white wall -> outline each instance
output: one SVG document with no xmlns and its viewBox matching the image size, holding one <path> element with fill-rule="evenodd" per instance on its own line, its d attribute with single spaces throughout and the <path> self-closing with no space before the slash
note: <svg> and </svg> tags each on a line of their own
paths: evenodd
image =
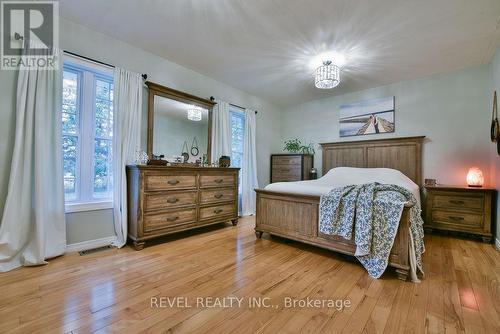
<svg viewBox="0 0 500 334">
<path fill-rule="evenodd" d="M 258 177 L 261 187 L 269 183 L 269 155 L 280 146 L 280 137 L 277 129 L 280 119 L 280 109 L 259 98 L 246 93 L 215 80 L 140 49 L 67 20 L 61 19 L 60 24 L 60 47 L 66 50 L 93 58 L 140 73 L 147 73 L 150 81 L 199 96 L 207 98 L 211 96 L 233 103 L 258 110 L 257 121 L 257 143 Z M 1 71 L 0 77 L 0 213 L 3 212 L 10 170 L 10 160 L 12 152 L 15 123 L 15 91 L 17 75 L 16 71 Z M 67 224 L 68 242 L 73 243 L 112 236 L 113 231 L 111 209 L 86 213 L 67 214 Z M 144 94 L 144 101 L 142 147 L 146 147 L 147 93 L 145 89 Z"/>
</svg>

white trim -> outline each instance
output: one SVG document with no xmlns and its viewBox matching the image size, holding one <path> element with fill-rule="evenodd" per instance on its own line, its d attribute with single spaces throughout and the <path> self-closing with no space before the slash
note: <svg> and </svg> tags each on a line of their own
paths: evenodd
<svg viewBox="0 0 500 334">
<path fill-rule="evenodd" d="M 116 240 L 116 236 L 111 236 L 113 237 L 109 237 L 92 240 L 85 241 L 73 244 L 67 245 L 66 248 L 66 253 L 82 251 L 86 250 L 93 249 L 110 245 Z"/>
<path fill-rule="evenodd" d="M 71 54 L 66 53 L 65 52 L 63 57 L 64 61 L 70 64 L 73 64 L 80 67 L 84 67 L 93 71 L 96 71 L 101 73 L 112 77 L 114 72 L 114 68 L 98 63 L 94 61 L 76 56 Z"/>
<path fill-rule="evenodd" d="M 112 209 L 113 207 L 113 202 L 111 201 L 103 201 L 99 202 L 77 203 L 69 203 L 65 204 L 65 212 L 68 213 L 80 212 L 91 211 L 103 210 L 108 209 Z"/>
<path fill-rule="evenodd" d="M 496 239 L 495 242 L 495 244 L 497 251 L 500 251 L 500 240 L 498 239 Z"/>
</svg>

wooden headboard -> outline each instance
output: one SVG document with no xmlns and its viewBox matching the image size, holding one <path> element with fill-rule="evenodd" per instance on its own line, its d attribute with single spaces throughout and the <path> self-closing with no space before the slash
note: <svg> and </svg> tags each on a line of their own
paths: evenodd
<svg viewBox="0 0 500 334">
<path fill-rule="evenodd" d="M 420 186 L 422 185 L 422 144 L 425 136 L 420 136 L 416 137 L 411 137 L 354 141 L 350 141 L 326 143 L 321 143 L 322 151 L 322 162 L 323 174 L 335 167 L 352 167 L 375 168 L 392 168 L 400 171 Z"/>
</svg>

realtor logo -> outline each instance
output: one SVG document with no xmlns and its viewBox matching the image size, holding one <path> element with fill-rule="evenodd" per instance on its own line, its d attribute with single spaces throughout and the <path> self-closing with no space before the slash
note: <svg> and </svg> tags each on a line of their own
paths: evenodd
<svg viewBox="0 0 500 334">
<path fill-rule="evenodd" d="M 14 70 L 20 67 L 24 69 L 55 69 L 55 64 L 54 49 L 58 48 L 58 19 L 59 14 L 57 1 L 1 1 L 1 69 L 9 69 Z"/>
</svg>

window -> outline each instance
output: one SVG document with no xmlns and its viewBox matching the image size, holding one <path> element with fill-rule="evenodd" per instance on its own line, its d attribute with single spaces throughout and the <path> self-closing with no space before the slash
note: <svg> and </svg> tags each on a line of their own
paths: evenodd
<svg viewBox="0 0 500 334">
<path fill-rule="evenodd" d="M 90 209 L 103 208 L 102 203 L 110 203 L 112 199 L 112 149 L 113 127 L 113 78 L 108 68 L 97 66 L 92 63 L 85 64 L 81 61 L 75 62 L 66 61 L 64 65 L 62 101 L 62 120 L 64 179 L 65 200 L 68 208 L 75 207 L 77 203 L 80 209 L 66 211 L 79 211 L 83 208 Z"/>
<path fill-rule="evenodd" d="M 245 116 L 244 112 L 237 110 L 233 109 L 230 111 L 231 121 L 231 165 L 237 167 L 241 168 L 243 159 L 244 132 L 245 128 Z M 239 175 L 240 180 L 239 185 L 239 206 L 241 210 L 241 198 L 242 190 L 241 175 L 241 171 Z"/>
</svg>

